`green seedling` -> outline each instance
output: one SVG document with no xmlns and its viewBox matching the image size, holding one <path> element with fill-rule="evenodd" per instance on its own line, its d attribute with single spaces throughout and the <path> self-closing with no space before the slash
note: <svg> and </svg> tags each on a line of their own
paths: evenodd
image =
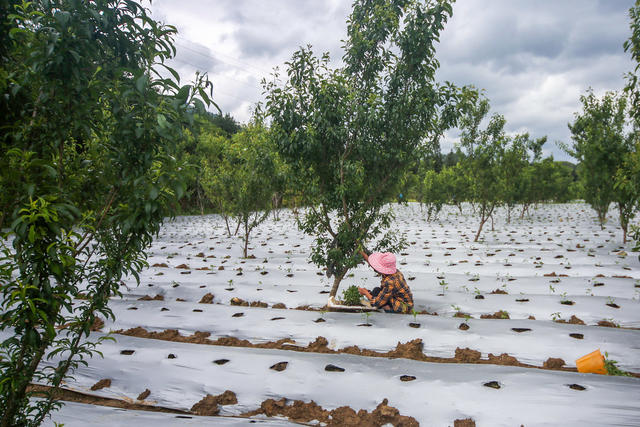
<svg viewBox="0 0 640 427">
<path fill-rule="evenodd" d="M 445 294 L 447 289 L 448 289 L 448 285 L 446 281 L 445 280 L 441 280 L 439 283 L 439 287 L 440 285 L 442 289 L 442 293 L 443 295 Z"/>
<path fill-rule="evenodd" d="M 551 314 L 551 317 L 553 321 L 557 321 L 561 319 L 561 314 L 560 312 L 556 312 Z"/>
<path fill-rule="evenodd" d="M 628 372 L 621 370 L 617 365 L 618 361 L 614 360 L 608 358 L 608 352 L 605 352 L 605 368 L 607 371 L 608 375 L 621 376 L 627 376 L 631 377 L 632 375 Z"/>
<path fill-rule="evenodd" d="M 363 319 L 364 320 L 366 325 L 370 325 L 369 321 L 370 315 L 371 317 L 371 312 L 367 311 L 363 311 L 362 313 Z"/>
<path fill-rule="evenodd" d="M 414 322 L 418 323 L 417 322 L 417 316 L 419 313 L 415 308 L 411 310 L 413 311 L 411 312 L 414 318 Z"/>
</svg>

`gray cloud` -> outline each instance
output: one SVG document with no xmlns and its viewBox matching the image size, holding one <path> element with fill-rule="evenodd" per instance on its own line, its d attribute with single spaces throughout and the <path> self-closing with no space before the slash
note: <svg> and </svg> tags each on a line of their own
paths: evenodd
<svg viewBox="0 0 640 427">
<path fill-rule="evenodd" d="M 550 141 L 544 151 L 562 159 L 568 158 L 552 142 L 557 140 L 568 141 L 570 136 L 566 125 L 580 108 L 579 96 L 590 86 L 599 94 L 624 87 L 623 74 L 633 68 L 629 56 L 623 52 L 622 43 L 630 35 L 628 10 L 633 4 L 633 0 L 467 0 L 454 3 L 454 16 L 446 26 L 436 55 L 441 64 L 437 79 L 451 81 L 459 85 L 472 84 L 484 90 L 492 105 L 492 110 L 506 116 L 508 132 L 529 131 L 533 137 L 548 135 Z M 178 58 L 175 64 L 180 72 L 190 76 L 195 69 L 208 70 L 217 92 L 214 96 L 223 109 L 242 121 L 248 120 L 252 106 L 262 99 L 260 82 L 276 65 L 284 70 L 284 63 L 300 45 L 312 44 L 317 54 L 328 50 L 336 67 L 342 62 L 341 40 L 346 36 L 346 19 L 350 11 L 350 0 L 271 0 L 267 2 L 252 0 L 184 0 L 180 2 L 169 0 L 155 0 L 151 7 L 154 15 L 180 29 Z M 454 130 L 448 133 L 442 144 L 443 148 L 451 147 L 457 136 Z"/>
</svg>

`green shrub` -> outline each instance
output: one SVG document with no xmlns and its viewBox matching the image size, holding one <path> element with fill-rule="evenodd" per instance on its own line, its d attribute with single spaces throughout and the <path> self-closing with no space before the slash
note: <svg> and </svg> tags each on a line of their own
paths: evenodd
<svg viewBox="0 0 640 427">
<path fill-rule="evenodd" d="M 352 285 L 347 289 L 343 292 L 343 304 L 350 306 L 360 305 L 360 295 L 357 287 Z"/>
</svg>

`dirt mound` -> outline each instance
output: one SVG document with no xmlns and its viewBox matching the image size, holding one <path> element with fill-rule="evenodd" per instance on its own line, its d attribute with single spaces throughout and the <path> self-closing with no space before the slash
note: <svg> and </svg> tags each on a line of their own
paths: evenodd
<svg viewBox="0 0 640 427">
<path fill-rule="evenodd" d="M 462 363 L 477 363 L 481 357 L 481 352 L 467 348 L 462 349 L 457 347 L 455 351 L 455 356 L 454 358 L 457 362 Z"/>
<path fill-rule="evenodd" d="M 559 319 L 554 322 L 558 323 L 576 324 L 579 325 L 585 325 L 585 322 L 576 316 L 574 315 L 572 315 L 570 319 L 568 321 L 563 319 Z"/>
<path fill-rule="evenodd" d="M 140 393 L 136 399 L 137 400 L 145 400 L 150 394 L 151 393 L 149 389 L 144 389 L 146 390 L 141 393 Z"/>
<path fill-rule="evenodd" d="M 185 269 L 187 270 L 191 268 L 187 265 L 185 264 L 181 264 L 177 266 L 174 268 L 179 269 Z"/>
<path fill-rule="evenodd" d="M 152 267 L 163 268 L 168 268 L 168 265 L 165 263 L 156 263 L 152 265 Z"/>
<path fill-rule="evenodd" d="M 214 296 L 212 293 L 208 293 L 204 295 L 199 302 L 199 303 L 204 304 L 212 304 L 213 302 Z"/>
<path fill-rule="evenodd" d="M 281 303 L 277 303 L 273 305 L 272 308 L 277 309 L 285 309 L 287 308 L 285 304 Z"/>
<path fill-rule="evenodd" d="M 489 363 L 499 365 L 510 366 L 514 366 L 519 364 L 518 359 L 505 353 L 500 354 L 502 355 L 496 356 L 489 352 L 488 357 Z"/>
<path fill-rule="evenodd" d="M 313 352 L 324 353 L 328 353 L 333 352 L 332 350 L 328 348 L 328 343 L 327 339 L 319 335 L 316 339 L 307 346 L 307 351 Z"/>
<path fill-rule="evenodd" d="M 620 326 L 615 323 L 611 321 L 607 320 L 602 320 L 597 323 L 598 326 L 617 328 Z"/>
<path fill-rule="evenodd" d="M 249 304 L 249 303 L 237 297 L 235 297 L 230 300 L 230 304 L 233 306 L 248 306 Z"/>
<path fill-rule="evenodd" d="M 330 411 L 324 409 L 313 401 L 306 403 L 297 399 L 290 404 L 286 397 L 279 400 L 270 399 L 264 400 L 259 409 L 242 415 L 249 417 L 259 415 L 265 415 L 269 417 L 280 416 L 286 417 L 293 421 L 306 423 L 316 420 L 331 426 L 381 426 L 387 424 L 391 424 L 395 426 L 419 426 L 418 422 L 414 418 L 400 415 L 398 409 L 388 405 L 388 400 L 384 399 L 371 413 L 362 409 L 357 412 L 353 409 L 347 406 L 340 407 Z"/>
<path fill-rule="evenodd" d="M 426 357 L 423 351 L 423 344 L 422 339 L 415 339 L 406 343 L 398 342 L 395 350 L 387 352 L 387 356 L 394 358 L 405 358 L 417 360 L 425 360 Z"/>
<path fill-rule="evenodd" d="M 501 310 L 492 314 L 484 314 L 479 317 L 482 319 L 510 319 L 508 312 Z"/>
<path fill-rule="evenodd" d="M 454 427 L 476 427 L 475 421 L 470 418 L 466 418 L 468 419 L 458 419 L 454 421 Z"/>
<path fill-rule="evenodd" d="M 509 293 L 505 291 L 500 289 L 496 289 L 493 291 L 489 293 L 492 294 L 507 294 Z"/>
<path fill-rule="evenodd" d="M 225 392 L 217 396 L 209 394 L 197 403 L 192 406 L 191 411 L 197 415 L 210 416 L 219 414 L 219 405 L 229 405 L 238 403 L 235 393 L 227 389 Z"/>
<path fill-rule="evenodd" d="M 250 303 L 250 307 L 268 308 L 268 304 L 260 301 L 255 301 Z"/>
<path fill-rule="evenodd" d="M 138 299 L 140 301 L 154 301 L 152 300 L 160 301 L 164 301 L 164 296 L 159 294 L 155 295 L 157 296 L 152 297 L 148 295 L 146 295 Z"/>
<path fill-rule="evenodd" d="M 98 317 L 96 317 L 90 328 L 91 331 L 100 331 L 104 326 L 104 321 Z"/>
<path fill-rule="evenodd" d="M 566 364 L 564 360 L 560 358 L 548 358 L 543 364 L 543 368 L 548 369 L 557 369 L 561 368 Z"/>
<path fill-rule="evenodd" d="M 455 313 L 453 317 L 462 318 L 473 318 L 473 316 L 472 316 L 468 313 L 458 311 L 458 312 Z"/>
<path fill-rule="evenodd" d="M 92 391 L 96 391 L 101 389 L 103 388 L 107 388 L 111 386 L 111 379 L 101 379 L 101 380 L 94 384 L 91 388 Z"/>
</svg>

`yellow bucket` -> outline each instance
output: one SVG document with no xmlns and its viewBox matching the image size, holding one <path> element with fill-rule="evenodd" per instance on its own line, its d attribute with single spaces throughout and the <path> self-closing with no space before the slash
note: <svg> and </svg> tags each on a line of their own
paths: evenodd
<svg viewBox="0 0 640 427">
<path fill-rule="evenodd" d="M 584 373 L 591 373 L 602 374 L 606 375 L 608 373 L 605 367 L 604 358 L 599 349 L 598 349 L 576 360 L 576 365 L 579 372 Z"/>
</svg>

